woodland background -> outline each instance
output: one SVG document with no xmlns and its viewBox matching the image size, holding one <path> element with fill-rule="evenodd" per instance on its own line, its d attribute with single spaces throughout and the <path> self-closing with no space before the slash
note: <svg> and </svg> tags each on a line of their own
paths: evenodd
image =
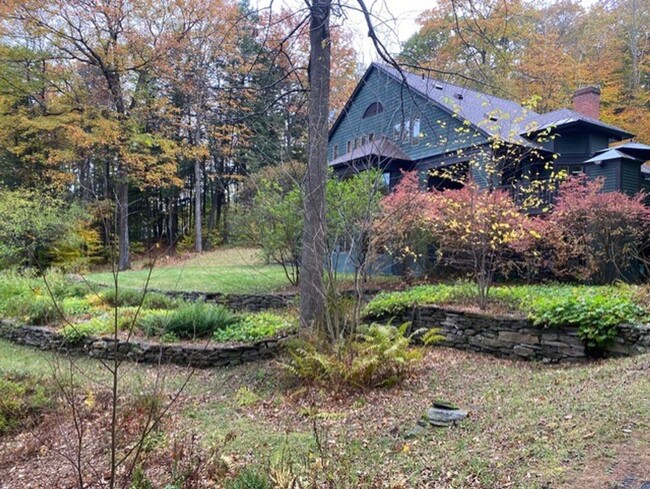
<svg viewBox="0 0 650 489">
<path fill-rule="evenodd" d="M 306 161 L 309 33 L 308 9 L 255 11 L 249 3 L 224 0 L 46 0 L 8 1 L 1 2 L 0 21 L 0 259 L 4 265 L 78 262 L 81 257 L 86 265 L 109 260 L 112 243 L 119 243 L 119 268 L 129 268 L 131 255 L 154 250 L 205 250 L 233 240 L 234 208 L 250 175 L 285 164 Z M 421 13 L 420 30 L 393 55 L 403 67 L 509 99 L 531 102 L 539 113 L 570 105 L 570 96 L 578 87 L 594 84 L 602 87 L 601 119 L 638 134 L 638 141 L 650 143 L 650 0 L 603 0 L 586 9 L 579 1 L 563 0 L 543 4 L 516 0 L 439 0 L 434 8 Z M 342 14 L 333 18 L 331 120 L 339 113 L 363 72 L 348 19 Z"/>
</svg>

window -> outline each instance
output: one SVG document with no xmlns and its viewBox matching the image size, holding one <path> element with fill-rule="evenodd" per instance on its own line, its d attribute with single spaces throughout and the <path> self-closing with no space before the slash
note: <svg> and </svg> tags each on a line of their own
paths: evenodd
<svg viewBox="0 0 650 489">
<path fill-rule="evenodd" d="M 352 145 L 351 141 L 347 141 L 346 146 L 346 153 L 350 153 L 352 150 L 351 144 Z"/>
<path fill-rule="evenodd" d="M 357 149 L 360 145 L 360 138 L 355 138 L 354 143 L 353 149 Z"/>
<path fill-rule="evenodd" d="M 365 111 L 363 115 L 363 118 L 365 118 L 373 116 L 378 114 L 384 111 L 384 108 L 382 104 L 378 102 L 374 102 L 369 105 Z"/>
<path fill-rule="evenodd" d="M 421 135 L 420 119 L 418 118 L 417 118 L 413 120 L 412 135 L 412 144 L 414 145 L 418 145 L 420 141 Z"/>
<path fill-rule="evenodd" d="M 367 142 L 367 138 L 364 134 L 361 138 L 361 146 L 364 146 Z"/>
<path fill-rule="evenodd" d="M 394 126 L 394 139 L 396 140 L 400 140 L 401 136 L 401 123 L 400 125 L 399 123 Z"/>
<path fill-rule="evenodd" d="M 369 133 L 368 137 L 368 141 L 370 142 L 374 141 L 374 133 L 370 132 L 372 133 Z"/>
<path fill-rule="evenodd" d="M 410 120 L 406 120 L 404 123 L 404 129 L 402 132 L 402 140 L 407 142 L 410 138 Z"/>
<path fill-rule="evenodd" d="M 383 182 L 386 187 L 386 188 L 390 190 L 390 183 L 391 177 L 390 172 L 384 172 L 382 175 Z"/>
<path fill-rule="evenodd" d="M 339 155 L 339 149 L 338 145 L 334 145 L 333 150 L 333 159 L 337 159 Z"/>
</svg>

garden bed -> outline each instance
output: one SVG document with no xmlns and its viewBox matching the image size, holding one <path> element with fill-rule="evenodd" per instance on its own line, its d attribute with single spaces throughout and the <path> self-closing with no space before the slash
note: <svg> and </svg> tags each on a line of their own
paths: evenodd
<svg viewBox="0 0 650 489">
<path fill-rule="evenodd" d="M 138 361 L 203 366 L 233 365 L 245 359 L 269 358 L 277 348 L 278 341 L 294 332 L 296 322 L 290 310 L 238 313 L 220 304 L 208 304 L 202 301 L 190 302 L 158 293 L 122 288 L 116 296 L 114 289 L 107 288 L 92 292 L 83 284 L 71 282 L 61 275 L 50 274 L 46 280 L 15 274 L 5 274 L 0 285 L 0 316 L 11 321 L 3 324 L 3 336 L 16 342 L 41 348 L 87 354 L 103 358 L 109 358 L 118 355 Z"/>
<path fill-rule="evenodd" d="M 487 309 L 481 310 L 476 307 L 475 289 L 469 283 L 419 286 L 404 291 L 380 294 L 365 307 L 364 315 L 368 321 L 391 322 L 396 325 L 411 321 L 411 331 L 439 329 L 444 339 L 443 344 L 457 348 L 490 353 L 503 356 L 551 361 L 577 360 L 591 356 L 633 355 L 650 351 L 650 330 L 644 289 L 639 287 L 596 287 L 559 285 L 545 286 L 506 286 L 493 288 Z"/>
<path fill-rule="evenodd" d="M 168 344 L 153 342 L 138 338 L 118 338 L 117 343 L 113 336 L 86 336 L 82 339 L 73 343 L 62 333 L 50 327 L 16 325 L 0 321 L 0 336 L 17 344 L 74 355 L 83 355 L 101 359 L 124 359 L 140 363 L 159 364 L 173 364 L 187 367 L 206 368 L 239 365 L 246 362 L 271 358 L 277 354 L 288 336 L 284 335 L 248 343 L 216 344 L 206 341 L 202 344 L 198 342 L 180 342 Z"/>
</svg>

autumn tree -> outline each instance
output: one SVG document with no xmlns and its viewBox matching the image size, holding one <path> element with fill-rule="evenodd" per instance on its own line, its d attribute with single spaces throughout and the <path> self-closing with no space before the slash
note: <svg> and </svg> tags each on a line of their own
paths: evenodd
<svg viewBox="0 0 650 489">
<path fill-rule="evenodd" d="M 129 249 L 129 182 L 151 177 L 150 173 L 161 160 L 142 157 L 141 147 L 150 148 L 157 143 L 147 132 L 147 121 L 136 117 L 142 105 L 148 105 L 149 83 L 158 66 L 170 52 L 187 34 L 201 17 L 200 5 L 189 0 L 185 2 L 152 2 L 141 0 L 102 3 L 71 0 L 53 0 L 44 2 L 24 2 L 16 5 L 6 17 L 16 30 L 38 40 L 45 45 L 51 61 L 63 66 L 85 66 L 97 86 L 93 87 L 100 96 L 104 116 L 112 123 L 114 131 L 111 148 L 113 156 L 115 191 L 118 213 L 119 268 L 123 270 L 130 266 Z M 166 151 L 167 145 L 159 140 L 158 152 Z M 83 110 L 86 106 L 79 104 L 75 109 Z M 162 167 L 162 173 L 168 173 L 170 169 Z"/>
</svg>

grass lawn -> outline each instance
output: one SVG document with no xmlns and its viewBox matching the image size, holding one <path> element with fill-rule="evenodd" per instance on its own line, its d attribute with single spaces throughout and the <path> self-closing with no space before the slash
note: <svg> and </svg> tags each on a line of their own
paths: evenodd
<svg viewBox="0 0 650 489">
<path fill-rule="evenodd" d="M 281 266 L 264 264 L 259 250 L 243 248 L 226 248 L 191 256 L 185 259 L 161 259 L 156 263 L 151 275 L 149 286 L 155 289 L 231 293 L 265 293 L 279 290 L 290 285 Z M 130 287 L 144 287 L 149 273 L 148 268 L 139 268 L 143 265 L 135 262 L 133 270 L 119 274 L 120 285 Z M 106 284 L 113 284 L 113 276 L 111 272 L 88 273 L 87 279 L 92 282 Z"/>
<path fill-rule="evenodd" d="M 164 442 L 145 457 L 144 469 L 160 479 L 153 487 L 165 487 L 164 452 L 182 440 L 195 440 L 197 452 L 217 447 L 228 461 L 228 477 L 245 465 L 253 464 L 289 467 L 300 473 L 314 467 L 331 472 L 335 487 L 452 488 L 579 488 L 638 487 L 650 477 L 650 355 L 561 367 L 499 359 L 437 347 L 428 350 L 422 366 L 409 380 L 394 389 L 335 395 L 326 388 L 289 386 L 276 362 L 260 362 L 233 368 L 197 371 L 164 425 Z M 37 486 L 55 487 L 53 476 L 63 484 L 68 466 L 50 450 L 26 449 L 27 435 L 13 435 L 0 441 L 0 471 L 7 488 Z M 410 440 L 404 437 L 434 399 L 445 399 L 470 410 L 470 417 L 454 428 L 432 428 Z M 46 378 L 52 355 L 0 342 L 0 371 L 27 371 Z M 124 396 L 135 395 L 157 374 L 154 367 L 127 365 Z M 161 367 L 167 378 L 167 389 L 177 387 L 187 373 L 179 367 Z M 100 370 L 99 363 L 85 358 L 78 366 L 91 378 Z M 96 391 L 98 413 L 102 387 L 79 375 L 79 383 Z M 323 449 L 314 460 L 306 455 L 316 449 L 315 432 Z M 219 483 L 196 487 L 222 487 Z"/>
</svg>

